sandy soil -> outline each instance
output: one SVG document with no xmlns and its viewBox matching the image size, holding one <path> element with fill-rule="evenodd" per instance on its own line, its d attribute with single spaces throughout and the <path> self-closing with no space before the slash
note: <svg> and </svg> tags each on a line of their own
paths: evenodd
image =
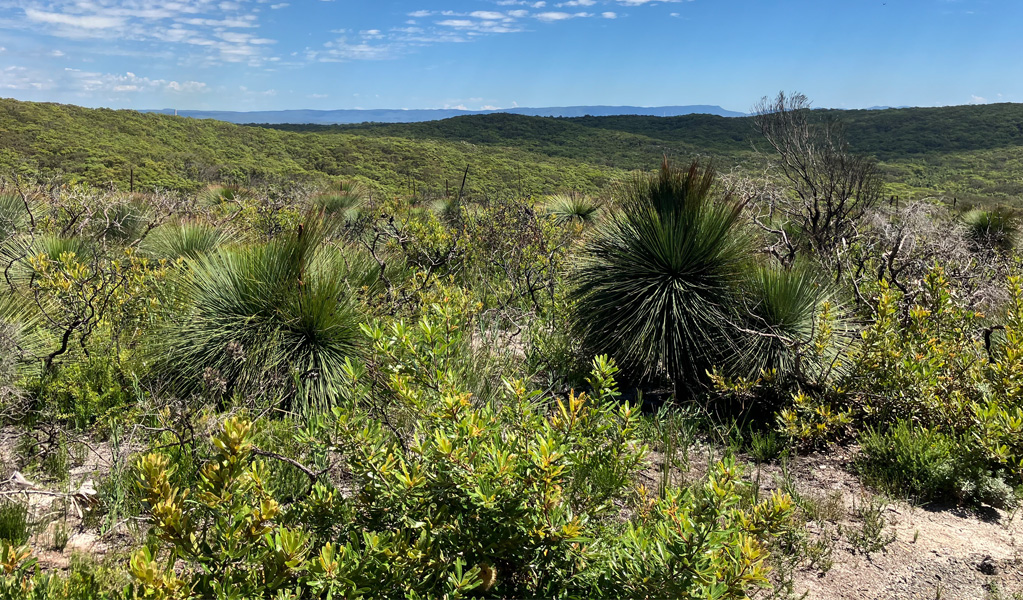
<svg viewBox="0 0 1023 600">
<path fill-rule="evenodd" d="M 808 523 L 811 538 L 829 543 L 833 565 L 826 572 L 799 564 L 792 573 L 793 592 L 786 596 L 778 590 L 765 592 L 764 597 L 788 597 L 827 600 L 872 600 L 905 599 L 938 600 L 979 599 L 993 600 L 1023 597 L 1023 517 L 1017 512 L 1007 512 L 986 507 L 980 511 L 969 511 L 956 507 L 920 507 L 901 502 L 884 501 L 864 486 L 850 470 L 856 449 L 836 448 L 828 452 L 789 459 L 787 466 L 790 480 L 799 493 L 832 508 L 830 518 Z M 863 525 L 858 509 L 869 505 L 872 498 L 883 506 L 886 538 L 894 534 L 894 540 L 881 551 L 864 554 L 849 541 L 851 532 L 862 531 Z M 776 464 L 747 467 L 746 478 L 758 483 L 763 494 L 779 488 L 784 480 L 782 468 Z M 713 452 L 705 449 L 691 453 L 691 469 L 683 476 L 689 481 L 705 472 L 707 460 L 716 458 Z M 659 455 L 654 454 L 652 468 L 646 472 L 651 479 L 656 478 Z"/>
</svg>

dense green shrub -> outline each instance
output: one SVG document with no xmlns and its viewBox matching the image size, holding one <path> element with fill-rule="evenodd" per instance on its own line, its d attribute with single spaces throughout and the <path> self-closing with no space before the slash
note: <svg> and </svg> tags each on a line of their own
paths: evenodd
<svg viewBox="0 0 1023 600">
<path fill-rule="evenodd" d="M 0 539 L 10 543 L 15 546 L 20 546 L 28 540 L 29 534 L 28 507 L 19 500 L 6 499 L 0 502 Z"/>
<path fill-rule="evenodd" d="M 297 592 L 348 597 L 668 597 L 678 596 L 740 598 L 764 581 L 764 542 L 782 528 L 789 510 L 788 498 L 777 496 L 750 507 L 743 504 L 737 470 L 730 463 L 717 466 L 706 480 L 688 490 L 668 489 L 661 499 L 631 495 L 631 479 L 645 450 L 633 436 L 638 410 L 615 400 L 614 365 L 599 359 L 591 379 L 593 395 L 579 393 L 550 403 L 510 381 L 504 402 L 474 405 L 471 395 L 452 389 L 409 389 L 420 416 L 403 436 L 356 407 L 336 407 L 310 437 L 335 450 L 350 478 L 344 492 L 321 480 L 304 500 L 286 509 L 267 493 L 267 465 L 255 459 L 249 422 L 230 418 L 214 439 L 215 456 L 202 468 L 192 493 L 173 485 L 167 456 L 152 453 L 139 462 L 139 477 L 158 534 L 184 563 L 175 571 L 149 547 L 137 551 L 130 566 L 143 592 L 166 597 L 233 597 Z"/>
<path fill-rule="evenodd" d="M 984 502 L 1001 508 L 1013 503 L 1012 489 L 1002 480 L 993 475 L 975 446 L 967 441 L 933 429 L 927 429 L 907 421 L 899 421 L 896 425 L 886 429 L 869 427 L 859 438 L 864 453 L 858 465 L 867 482 L 891 494 L 910 497 L 922 502 L 956 500 L 974 504 Z"/>
<path fill-rule="evenodd" d="M 942 490 L 958 500 L 1006 503 L 1009 496 L 1007 484 L 1018 485 L 1023 461 L 1023 398 L 1019 383 L 1023 376 L 1023 279 L 1011 275 L 1007 281 L 1010 300 L 1002 324 L 993 326 L 980 314 L 962 305 L 951 293 L 945 272 L 938 266 L 925 277 L 920 294 L 904 318 L 901 314 L 902 292 L 882 285 L 874 323 L 863 331 L 863 343 L 847 384 L 854 406 L 865 422 L 882 425 L 906 418 L 918 425 L 870 431 L 866 438 L 880 465 L 885 460 L 898 460 L 906 469 L 904 476 L 885 475 L 893 489 L 904 485 L 909 493 L 936 499 Z M 939 474 L 954 464 L 958 470 L 954 482 Z M 933 453 L 923 450 L 933 443 Z"/>
</svg>

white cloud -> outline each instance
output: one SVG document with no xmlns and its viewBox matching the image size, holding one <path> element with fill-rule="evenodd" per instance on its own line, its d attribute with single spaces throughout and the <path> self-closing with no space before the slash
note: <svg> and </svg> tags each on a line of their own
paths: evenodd
<svg viewBox="0 0 1023 600">
<path fill-rule="evenodd" d="M 591 16 L 590 14 L 585 12 L 579 13 L 555 12 L 543 12 L 532 15 L 537 19 L 546 22 L 553 22 L 566 20 L 574 18 Z"/>
<path fill-rule="evenodd" d="M 54 82 L 38 73 L 29 72 L 25 67 L 17 66 L 10 66 L 0 69 L 0 89 L 5 90 L 16 90 L 20 91 L 41 90 L 51 89 Z"/>
<path fill-rule="evenodd" d="M 169 81 L 166 86 L 167 90 L 178 93 L 186 93 L 191 94 L 208 92 L 209 88 L 206 83 L 195 81 L 187 81 L 185 82 Z"/>
<path fill-rule="evenodd" d="M 275 60 L 265 48 L 276 41 L 264 36 L 240 33 L 259 29 L 262 6 L 278 9 L 288 6 L 287 2 L 270 5 L 270 0 L 66 0 L 0 0 L 0 13 L 7 9 L 16 17 L 5 21 L 6 28 L 27 30 L 40 35 L 79 40 L 102 40 L 103 45 L 95 48 L 95 52 L 128 56 L 144 54 L 151 57 L 155 54 L 172 55 L 183 65 L 206 65 L 241 62 L 254 66 Z M 158 50 L 132 43 L 159 43 Z"/>
<path fill-rule="evenodd" d="M 277 10 L 285 8 L 291 5 L 288 3 L 279 3 L 277 4 L 271 4 L 270 7 L 273 10 Z"/>
<path fill-rule="evenodd" d="M 124 24 L 124 19 L 118 17 L 106 16 L 96 14 L 90 15 L 76 15 L 41 11 L 33 8 L 27 8 L 24 15 L 31 21 L 43 23 L 68 26 L 72 28 L 91 29 L 107 29 L 119 27 Z"/>
<path fill-rule="evenodd" d="M 971 95 L 971 104 L 985 104 L 989 102 L 986 98 L 976 95 Z"/>
<path fill-rule="evenodd" d="M 463 43 L 481 39 L 491 35 L 524 32 L 535 26 L 535 21 L 551 24 L 572 19 L 589 18 L 618 19 L 619 13 L 611 11 L 597 13 L 563 10 L 537 10 L 547 7 L 546 0 L 490 0 L 500 7 L 521 7 L 502 11 L 494 10 L 477 10 L 465 12 L 444 9 L 420 10 L 405 13 L 408 18 L 399 26 L 386 29 L 378 28 L 357 31 L 333 30 L 341 36 L 318 47 L 308 47 L 304 52 L 306 60 L 324 62 L 391 59 L 410 53 L 421 47 L 445 43 Z M 597 0 L 564 0 L 554 6 L 561 7 L 588 7 L 609 2 Z M 649 2 L 672 2 L 681 0 L 615 0 L 620 3 L 637 5 Z"/>
<path fill-rule="evenodd" d="M 439 21 L 436 24 L 447 27 L 462 28 L 467 28 L 475 26 L 476 22 L 471 20 L 465 19 L 452 19 Z"/>
</svg>

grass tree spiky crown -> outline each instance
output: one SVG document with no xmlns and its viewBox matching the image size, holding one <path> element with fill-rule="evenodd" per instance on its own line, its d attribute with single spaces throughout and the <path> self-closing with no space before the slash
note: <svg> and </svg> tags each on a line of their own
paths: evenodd
<svg viewBox="0 0 1023 600">
<path fill-rule="evenodd" d="M 343 380 L 342 370 L 346 359 L 360 355 L 359 316 L 340 269 L 323 250 L 321 224 L 316 218 L 309 218 L 296 234 L 283 236 L 268 243 L 249 248 L 225 247 L 189 260 L 189 272 L 180 286 L 180 304 L 190 308 L 174 321 L 175 331 L 168 332 L 169 343 L 163 349 L 165 366 L 181 392 L 190 393 L 212 378 L 219 382 L 223 394 L 264 395 L 280 398 L 285 406 L 327 405 L 335 399 Z"/>
<path fill-rule="evenodd" d="M 715 192 L 715 171 L 694 162 L 682 170 L 664 161 L 658 174 L 638 177 L 620 187 L 618 208 L 595 228 L 582 252 L 573 296 L 577 303 L 577 326 L 587 345 L 593 350 L 609 353 L 641 378 L 665 374 L 678 385 L 696 382 L 716 359 L 735 352 L 734 307 L 735 288 L 749 255 L 750 238 L 739 222 L 742 206 L 729 195 Z"/>
</svg>

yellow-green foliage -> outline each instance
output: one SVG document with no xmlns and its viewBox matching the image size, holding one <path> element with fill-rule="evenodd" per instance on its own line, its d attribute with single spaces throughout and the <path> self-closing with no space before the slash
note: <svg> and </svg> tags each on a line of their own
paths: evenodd
<svg viewBox="0 0 1023 600">
<path fill-rule="evenodd" d="M 990 326 L 984 316 L 962 306 L 952 295 L 944 271 L 936 266 L 924 279 L 922 293 L 903 319 L 900 312 L 902 293 L 883 285 L 878 301 L 876 321 L 864 331 L 862 348 L 849 384 L 856 406 L 866 421 L 890 426 L 900 419 L 911 420 L 923 428 L 913 435 L 919 437 L 939 433 L 953 442 L 954 455 L 943 460 L 956 460 L 963 474 L 975 480 L 957 485 L 988 487 L 993 477 L 1019 483 L 1023 465 L 1023 351 L 1023 285 L 1019 276 L 1009 276 L 1007 283 L 1010 300 L 1002 325 Z M 911 430 L 900 437 L 909 441 Z M 881 449 L 885 443 L 872 445 Z"/>
<path fill-rule="evenodd" d="M 753 506 L 744 505 L 738 470 L 732 464 L 720 464 L 701 484 L 689 490 L 669 489 L 662 499 L 651 499 L 631 486 L 645 449 L 635 436 L 638 409 L 616 400 L 613 363 L 598 358 L 590 382 L 593 390 L 549 401 L 509 380 L 504 401 L 479 405 L 470 394 L 445 387 L 403 391 L 416 417 L 400 435 L 362 404 L 336 408 L 317 425 L 319 444 L 349 476 L 343 488 L 321 479 L 300 502 L 285 508 L 267 493 L 264 462 L 254 460 L 249 421 L 229 418 L 214 439 L 215 454 L 200 471 L 193 490 L 173 485 L 170 458 L 152 453 L 139 462 L 139 479 L 157 533 L 172 553 L 140 549 L 130 565 L 142 591 L 158 598 L 292 596 L 300 592 L 329 597 L 462 597 L 471 594 L 493 597 L 697 597 L 743 598 L 754 586 L 765 583 L 765 541 L 784 528 L 790 507 L 788 498 L 778 495 Z M 185 561 L 172 570 L 173 559 Z"/>
<path fill-rule="evenodd" d="M 877 420 L 893 422 L 897 418 L 913 418 L 930 425 L 960 432 L 971 423 L 970 406 L 981 399 L 984 357 L 982 342 L 976 335 L 983 325 L 982 315 L 960 306 L 951 295 L 944 271 L 938 266 L 925 276 L 921 295 L 908 312 L 908 319 L 904 320 L 900 310 L 902 293 L 882 282 L 875 322 L 864 331 L 862 348 L 853 377 L 862 398 L 862 408 L 867 415 Z"/>
</svg>

